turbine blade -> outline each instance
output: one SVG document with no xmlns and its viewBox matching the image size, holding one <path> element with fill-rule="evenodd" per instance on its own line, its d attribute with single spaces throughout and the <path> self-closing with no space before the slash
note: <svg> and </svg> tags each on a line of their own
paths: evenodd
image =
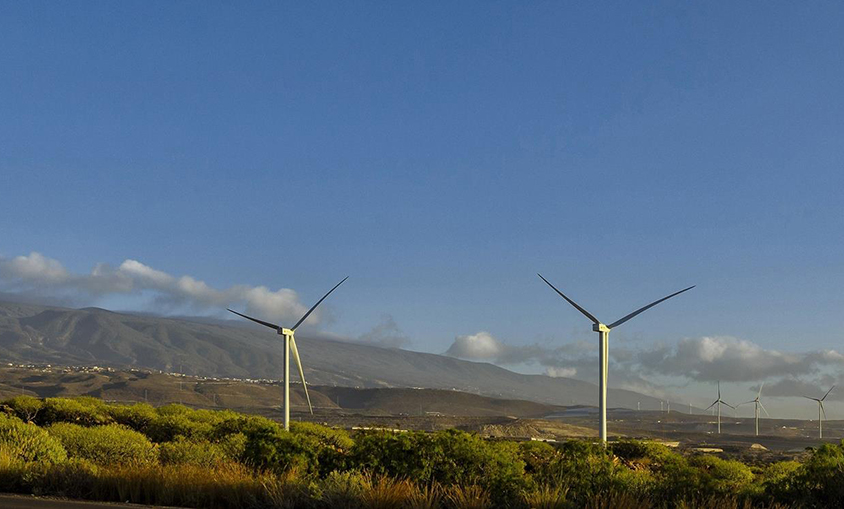
<svg viewBox="0 0 844 509">
<path fill-rule="evenodd" d="M 720 400 L 716 400 L 716 401 L 712 403 L 709 407 L 708 407 L 703 411 L 707 411 L 717 404 L 719 401 Z"/>
<path fill-rule="evenodd" d="M 765 383 L 764 380 L 760 386 L 759 393 L 758 391 L 757 399 L 761 397 L 762 388 L 763 388 Z"/>
<path fill-rule="evenodd" d="M 821 400 L 820 399 L 807 396 L 803 396 L 804 398 L 812 400 L 819 402 L 821 402 Z"/>
<path fill-rule="evenodd" d="M 348 276 L 342 280 L 330 290 L 315 304 L 309 309 L 291 329 L 295 331 L 297 327 L 303 323 L 307 318 L 325 299 L 338 287 L 348 278 Z"/>
<path fill-rule="evenodd" d="M 280 329 L 280 326 L 251 317 L 233 310 L 227 308 L 227 310 L 235 314 L 252 321 L 273 329 L 278 330 Z"/>
<path fill-rule="evenodd" d="M 819 401 L 821 410 L 824 418 L 825 420 L 827 417 L 825 411 L 825 409 L 822 401 Z"/>
<path fill-rule="evenodd" d="M 613 323 L 607 326 L 611 329 L 620 325 L 633 318 L 643 312 L 649 309 L 666 300 L 689 290 L 695 287 L 697 285 L 694 285 L 674 293 L 651 303 L 629 314 Z"/>
<path fill-rule="evenodd" d="M 821 401 L 825 400 L 826 398 L 829 394 L 835 387 L 835 385 L 833 385 L 821 399 Z"/>
<path fill-rule="evenodd" d="M 594 323 L 599 325 L 600 321 L 599 320 L 579 305 L 572 300 L 551 284 L 551 283 L 538 273 L 537 275 L 547 284 L 569 303 Z"/>
<path fill-rule="evenodd" d="M 717 384 L 718 396 L 719 401 L 721 397 L 720 385 L 720 381 L 718 381 Z"/>
<path fill-rule="evenodd" d="M 729 404 L 725 402 L 721 401 L 721 403 L 735 410 L 736 408 L 736 407 Z"/>
<path fill-rule="evenodd" d="M 755 400 L 750 400 L 752 401 L 743 402 L 738 404 L 737 407 L 746 404 L 754 403 L 757 401 Z"/>
<path fill-rule="evenodd" d="M 310 412 L 313 416 L 313 411 L 304 375 L 303 368 L 294 337 L 291 336 L 290 340 L 290 344 L 294 359 L 297 365 L 300 376 L 308 404 Z"/>
<path fill-rule="evenodd" d="M 770 418 L 770 415 L 763 405 L 762 405 L 760 401 L 758 404 L 759 404 L 760 408 L 764 411 L 766 415 Z"/>
</svg>

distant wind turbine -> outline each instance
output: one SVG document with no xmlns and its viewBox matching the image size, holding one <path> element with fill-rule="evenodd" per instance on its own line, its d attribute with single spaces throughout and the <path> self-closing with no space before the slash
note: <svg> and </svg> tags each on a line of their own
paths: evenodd
<svg viewBox="0 0 844 509">
<path fill-rule="evenodd" d="M 599 413 L 600 417 L 599 432 L 601 442 L 606 444 L 607 436 L 606 413 L 608 358 L 608 338 L 610 330 L 624 323 L 645 311 L 670 298 L 694 288 L 694 285 L 664 297 L 645 306 L 608 325 L 603 324 L 594 316 L 561 292 L 540 274 L 537 274 L 542 280 L 571 305 L 593 322 L 593 331 L 598 332 L 599 336 Z"/>
<path fill-rule="evenodd" d="M 717 405 L 717 433 L 720 434 L 721 432 L 721 405 L 726 405 L 726 406 L 735 410 L 735 407 L 725 402 L 721 399 L 720 382 L 718 380 L 718 387 L 717 391 L 718 397 L 706 410 L 708 410 L 713 407 Z"/>
<path fill-rule="evenodd" d="M 347 276 L 331 289 L 298 320 L 293 327 L 289 329 L 272 323 L 263 321 L 246 315 L 230 309 L 228 311 L 247 319 L 273 329 L 277 331 L 277 334 L 284 336 L 284 391 L 283 398 L 284 408 L 283 415 L 284 429 L 289 431 L 290 403 L 290 397 L 289 393 L 290 379 L 289 358 L 291 349 L 296 362 L 311 415 L 313 411 L 304 376 L 303 368 L 296 344 L 294 334 L 297 327 L 302 324 L 315 309 L 338 287 L 349 277 Z"/>
<path fill-rule="evenodd" d="M 834 384 L 821 399 L 805 396 L 805 398 L 813 400 L 817 402 L 819 406 L 818 408 L 819 416 L 819 438 L 823 438 L 822 434 L 823 430 L 822 423 L 823 425 L 823 420 L 826 416 L 823 402 L 829 394 L 835 387 Z"/>
<path fill-rule="evenodd" d="M 759 434 L 759 417 L 760 419 L 759 409 L 761 408 L 770 419 L 770 416 L 760 401 L 762 389 L 764 386 L 764 381 L 760 386 L 756 399 L 741 403 L 736 406 L 753 403 L 755 404 L 755 435 L 758 436 Z"/>
</svg>

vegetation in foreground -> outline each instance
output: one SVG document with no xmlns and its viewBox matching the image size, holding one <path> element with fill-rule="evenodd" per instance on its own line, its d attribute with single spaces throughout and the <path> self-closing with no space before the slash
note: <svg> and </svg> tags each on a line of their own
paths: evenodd
<svg viewBox="0 0 844 509">
<path fill-rule="evenodd" d="M 559 444 L 484 440 L 476 435 L 454 430 L 433 433 L 372 431 L 351 436 L 345 431 L 307 423 L 293 423 L 290 433 L 270 419 L 227 411 L 193 410 L 183 406 L 113 405 L 94 398 L 36 398 L 21 396 L 0 402 L 0 491 L 99 500 L 205 508 L 243 507 L 368 508 L 448 508 L 691 507 L 844 507 L 844 445 L 823 445 L 801 463 L 788 461 L 756 467 L 710 455 L 684 456 L 657 444 L 622 440 L 606 449 L 596 444 L 574 440 Z"/>
</svg>

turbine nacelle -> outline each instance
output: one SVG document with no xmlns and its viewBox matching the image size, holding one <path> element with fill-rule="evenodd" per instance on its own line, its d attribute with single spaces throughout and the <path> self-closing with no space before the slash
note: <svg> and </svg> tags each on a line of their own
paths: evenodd
<svg viewBox="0 0 844 509">
<path fill-rule="evenodd" d="M 293 336 L 294 334 L 294 330 L 286 328 L 279 328 L 278 330 L 278 334 L 280 335 L 289 336 Z"/>
<path fill-rule="evenodd" d="M 593 324 L 592 329 L 593 327 L 593 331 L 598 332 L 609 332 L 611 329 L 607 326 L 601 323 L 596 323 L 598 324 Z"/>
</svg>

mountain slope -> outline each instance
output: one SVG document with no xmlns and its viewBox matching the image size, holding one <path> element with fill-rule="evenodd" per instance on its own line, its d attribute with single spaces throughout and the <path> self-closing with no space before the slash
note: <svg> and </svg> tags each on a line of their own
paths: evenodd
<svg viewBox="0 0 844 509">
<path fill-rule="evenodd" d="M 268 330 L 257 326 L 208 323 L 117 313 L 95 308 L 73 309 L 0 302 L 0 360 L 8 362 L 139 367 L 197 375 L 242 378 L 280 378 L 283 359 L 278 337 Z M 310 384 L 361 387 L 419 387 L 460 390 L 495 397 L 527 400 L 558 405 L 596 405 L 597 387 L 591 383 L 572 379 L 520 374 L 490 364 L 465 361 L 438 355 L 302 336 L 297 337 L 307 379 Z M 658 400 L 631 391 L 610 389 L 609 406 L 635 408 L 638 401 L 650 409 L 658 405 Z"/>
</svg>

